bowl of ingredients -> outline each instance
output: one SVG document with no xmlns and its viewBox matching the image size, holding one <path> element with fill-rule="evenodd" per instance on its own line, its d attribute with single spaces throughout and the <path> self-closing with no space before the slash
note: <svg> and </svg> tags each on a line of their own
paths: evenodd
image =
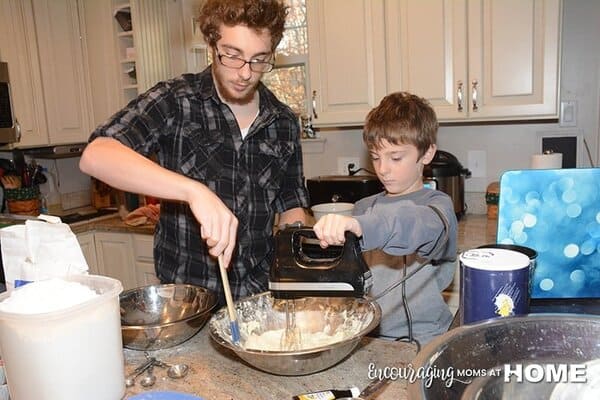
<svg viewBox="0 0 600 400">
<path fill-rule="evenodd" d="M 330 203 L 324 203 L 315 205 L 311 207 L 315 220 L 317 221 L 323 216 L 327 214 L 336 214 L 348 216 L 351 216 L 354 207 L 354 203 L 340 202 L 334 202 Z"/>
<path fill-rule="evenodd" d="M 273 299 L 269 291 L 261 294 L 239 300 L 234 305 L 240 330 L 240 344 L 232 343 L 229 315 L 226 308 L 217 311 L 209 321 L 210 335 L 218 344 L 233 351 L 242 359 L 255 368 L 277 375 L 297 376 L 310 374 L 324 370 L 338 363 L 350 354 L 364 336 L 379 324 L 381 317 L 381 309 L 376 302 L 363 298 L 321 297 L 309 297 L 293 300 Z M 290 321 L 294 321 L 293 337 L 290 337 Z"/>
<path fill-rule="evenodd" d="M 413 370 L 435 371 L 431 379 L 418 379 L 408 384 L 408 398 L 417 400 L 428 399 L 458 399 L 463 400 L 480 399 L 535 399 L 568 400 L 597 398 L 600 390 L 600 347 L 597 340 L 600 335 L 600 317 L 592 315 L 562 314 L 531 314 L 526 316 L 494 319 L 453 329 L 430 342 L 422 349 L 412 363 Z M 565 393 L 577 394 L 574 397 L 565 397 Z M 588 392 L 596 394 L 592 397 L 584 397 Z"/>
<path fill-rule="evenodd" d="M 216 305 L 216 295 L 211 291 L 202 287 L 184 284 L 158 284 L 139 287 L 125 291 L 120 296 L 121 327 L 124 347 L 136 350 L 157 350 L 171 347 L 181 344 L 196 334 L 208 320 L 212 310 Z"/>
</svg>

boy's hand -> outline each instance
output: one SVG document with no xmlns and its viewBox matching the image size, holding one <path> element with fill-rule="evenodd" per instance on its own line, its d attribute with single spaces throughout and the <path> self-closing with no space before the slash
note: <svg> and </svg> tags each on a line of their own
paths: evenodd
<svg viewBox="0 0 600 400">
<path fill-rule="evenodd" d="M 323 249 L 331 245 L 342 245 L 345 241 L 345 232 L 350 231 L 358 237 L 362 236 L 362 230 L 359 223 L 355 218 L 337 214 L 328 214 L 319 219 L 319 221 L 314 225 L 313 230 L 320 241 L 320 245 Z"/>
</svg>

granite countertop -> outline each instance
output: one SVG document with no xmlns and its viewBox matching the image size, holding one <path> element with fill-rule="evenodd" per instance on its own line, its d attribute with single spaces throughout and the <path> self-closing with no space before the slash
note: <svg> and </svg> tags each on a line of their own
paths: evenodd
<svg viewBox="0 0 600 400">
<path fill-rule="evenodd" d="M 416 346 L 407 343 L 364 337 L 351 354 L 340 363 L 324 371 L 304 376 L 277 376 L 256 369 L 243 361 L 233 352 L 220 346 L 210 338 L 208 323 L 200 332 L 183 344 L 169 349 L 154 351 L 149 353 L 161 361 L 171 364 L 178 363 L 186 363 L 192 368 L 186 377 L 176 380 L 167 377 L 164 369 L 156 367 L 154 371 L 157 378 L 156 384 L 150 389 L 145 389 L 137 383 L 126 391 L 125 399 L 148 390 L 182 392 L 199 396 L 205 400 L 243 400 L 247 399 L 274 400 L 291 400 L 293 396 L 302 393 L 331 389 L 342 389 L 355 386 L 362 390 L 373 380 L 369 378 L 369 364 L 374 363 L 375 367 L 382 369 L 386 367 L 399 368 L 406 367 L 416 354 Z M 393 380 L 378 393 L 377 400 L 407 400 L 406 388 L 408 382 L 403 379 Z M 125 349 L 126 373 L 130 373 L 146 359 L 143 351 Z"/>
<path fill-rule="evenodd" d="M 488 244 L 496 243 L 497 219 L 488 219 L 486 215 L 472 214 L 468 214 L 459 220 L 458 231 L 458 251 L 461 252 Z"/>
<path fill-rule="evenodd" d="M 459 220 L 458 241 L 459 252 L 487 244 L 496 242 L 497 219 L 488 219 L 486 215 L 472 214 L 468 214 Z M 74 233 L 81 233 L 92 230 L 109 231 L 130 233 L 153 234 L 155 226 L 154 224 L 146 224 L 138 226 L 132 226 L 126 225 L 116 213 L 114 214 L 96 218 L 88 221 L 84 221 L 71 224 L 69 225 Z"/>
<path fill-rule="evenodd" d="M 93 230 L 113 232 L 132 233 L 147 234 L 151 235 L 154 233 L 155 225 L 151 223 L 137 226 L 132 226 L 125 224 L 117 213 L 96 218 L 87 221 L 83 221 L 70 224 L 71 230 L 76 234 L 82 233 Z"/>
<path fill-rule="evenodd" d="M 377 368 L 398 368 L 407 367 L 417 353 L 414 345 L 367 337 L 363 338 L 355 350 L 340 363 L 324 371 L 309 375 L 293 377 L 272 375 L 254 368 L 237 357 L 235 353 L 218 345 L 210 337 L 207 325 L 200 332 L 186 342 L 173 348 L 151 352 L 151 355 L 169 364 L 186 363 L 192 368 L 187 376 L 178 380 L 168 378 L 164 369 L 155 368 L 156 384 L 150 389 L 143 388 L 138 384 L 126 390 L 125 399 L 148 390 L 157 391 L 161 390 L 194 394 L 206 400 L 241 400 L 245 399 L 278 400 L 290 399 L 296 394 L 329 389 L 340 389 L 356 386 L 361 390 L 371 382 L 369 375 L 369 366 L 372 362 Z M 488 220 L 485 215 L 469 215 L 464 216 L 459 222 L 458 245 L 459 252 L 485 244 L 495 242 L 497 220 Z M 154 225 L 148 224 L 134 227 L 126 225 L 116 213 L 69 225 L 75 234 L 91 231 L 102 231 L 147 234 L 154 234 Z M 407 380 L 397 378 L 378 393 L 377 400 L 407 400 Z M 144 352 L 124 349 L 126 373 L 130 373 L 145 360 Z"/>
<path fill-rule="evenodd" d="M 273 375 L 256 369 L 244 362 L 229 350 L 221 347 L 210 338 L 208 327 L 206 325 L 198 334 L 184 344 L 168 349 L 153 352 L 150 354 L 167 363 L 185 363 L 191 365 L 191 372 L 182 380 L 173 380 L 167 377 L 164 370 L 156 367 L 157 382 L 151 390 L 164 390 L 196 394 L 206 400 L 258 399 L 265 400 L 281 400 L 290 399 L 296 394 L 328 389 L 340 389 L 356 386 L 362 390 L 371 380 L 369 376 L 369 364 L 373 363 L 378 368 L 393 367 L 406 367 L 413 359 L 416 354 L 416 349 L 413 345 L 368 337 L 363 338 L 357 348 L 342 362 L 324 371 L 311 375 L 295 377 Z M 468 215 L 459 220 L 459 252 L 485 244 L 495 242 L 497 220 L 489 220 L 485 215 Z M 407 382 L 404 378 L 393 381 L 378 393 L 377 400 L 407 400 Z M 125 349 L 126 373 L 130 372 L 145 360 L 144 352 Z M 94 229 L 108 229 L 113 230 L 130 229 L 118 221 L 108 220 L 94 225 Z M 127 389 L 125 399 L 146 390 L 138 384 Z"/>
</svg>

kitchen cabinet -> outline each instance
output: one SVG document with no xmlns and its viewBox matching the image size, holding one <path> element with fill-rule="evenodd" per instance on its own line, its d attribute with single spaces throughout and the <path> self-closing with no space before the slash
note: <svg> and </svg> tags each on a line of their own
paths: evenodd
<svg viewBox="0 0 600 400">
<path fill-rule="evenodd" d="M 465 120 L 470 121 L 485 120 L 556 118 L 558 114 L 557 108 L 559 68 L 561 0 L 487 0 L 441 0 L 424 2 L 417 0 L 385 0 L 386 51 L 388 92 L 406 90 L 427 98 L 434 107 L 439 119 L 443 121 Z"/>
<path fill-rule="evenodd" d="M 307 0 L 310 82 L 313 95 L 313 124 L 317 127 L 362 125 L 367 114 L 389 92 L 408 91 L 428 99 L 442 122 L 517 120 L 558 118 L 557 104 L 559 83 L 561 8 L 561 0 L 363 0 L 341 1 Z"/>
<path fill-rule="evenodd" d="M 121 281 L 124 290 L 147 285 L 160 283 L 155 274 L 153 252 L 153 235 L 99 231 L 90 231 L 77 234 L 77 237 L 89 267 L 90 274 L 98 274 L 112 277 Z"/>
<path fill-rule="evenodd" d="M 117 57 L 119 65 L 119 76 L 118 80 L 120 89 L 121 107 L 139 95 L 138 84 L 138 80 L 139 66 L 137 62 L 137 50 L 135 46 L 133 24 L 133 12 L 131 2 L 126 0 L 113 0 L 114 16 L 111 23 L 117 43 Z M 140 29 L 136 20 L 136 29 Z"/>
<path fill-rule="evenodd" d="M 93 113 L 90 101 L 90 86 L 86 59 L 87 51 L 85 38 L 82 32 L 82 4 L 77 0 L 5 0 L 1 3 L 0 22 L 0 45 L 3 60 L 8 62 L 11 81 L 13 87 L 15 115 L 22 127 L 22 138 L 19 144 L 24 146 L 68 143 L 85 141 L 89 135 Z"/>
<path fill-rule="evenodd" d="M 109 276 L 114 278 L 120 280 L 125 290 L 133 288 L 137 286 L 135 269 L 134 268 L 133 241 L 131 235 L 127 233 L 105 232 L 95 232 L 95 243 L 99 274 Z"/>
<path fill-rule="evenodd" d="M 307 9 L 310 83 L 312 92 L 312 109 L 314 126 L 321 127 L 325 126 L 362 125 L 368 111 L 377 105 L 386 92 L 385 48 L 383 19 L 384 15 L 383 1 L 379 0 L 306 0 Z"/>
<path fill-rule="evenodd" d="M 136 280 L 137 286 L 144 286 L 161 283 L 160 282 L 156 275 L 153 254 L 153 235 L 132 234 L 134 252 Z"/>
<path fill-rule="evenodd" d="M 96 249 L 94 239 L 94 232 L 84 232 L 77 235 L 77 239 L 78 241 L 89 268 L 88 270 L 90 274 L 99 274 L 98 265 L 97 267 Z"/>
<path fill-rule="evenodd" d="M 114 9 L 112 0 L 79 0 L 83 5 L 84 12 L 82 16 L 85 39 L 87 46 L 87 64 L 89 72 L 93 113 L 92 129 L 99 125 L 116 112 L 122 105 L 120 86 L 118 85 L 121 74 L 120 65 L 117 57 L 113 21 Z"/>
</svg>

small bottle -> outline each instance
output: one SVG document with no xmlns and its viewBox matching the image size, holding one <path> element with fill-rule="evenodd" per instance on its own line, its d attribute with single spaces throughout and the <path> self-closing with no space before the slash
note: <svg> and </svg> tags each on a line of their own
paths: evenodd
<svg viewBox="0 0 600 400">
<path fill-rule="evenodd" d="M 43 195 L 40 200 L 40 213 L 43 214 L 48 214 L 47 196 Z"/>
<path fill-rule="evenodd" d="M 302 394 L 294 396 L 292 400 L 332 400 L 344 398 L 354 398 L 359 396 L 360 391 L 357 387 L 353 387 L 348 389 L 334 389 Z"/>
</svg>

